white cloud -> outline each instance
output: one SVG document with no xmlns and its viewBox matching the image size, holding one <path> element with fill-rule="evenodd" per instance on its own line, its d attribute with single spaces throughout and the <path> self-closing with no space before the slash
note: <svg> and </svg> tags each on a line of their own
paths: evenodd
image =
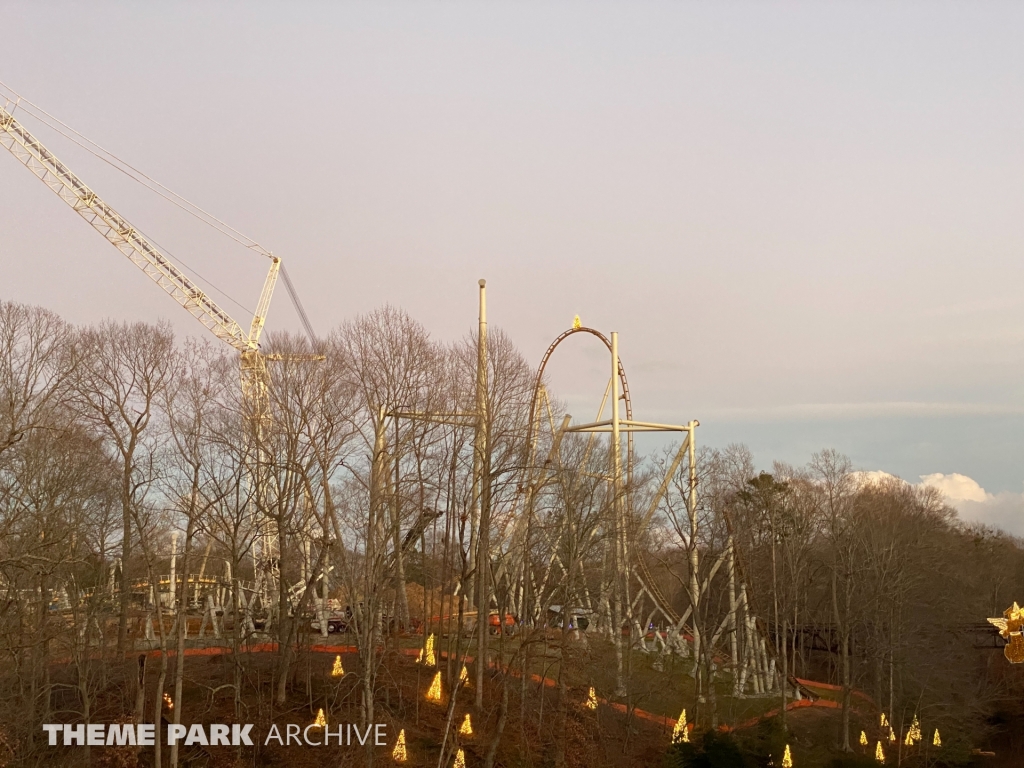
<svg viewBox="0 0 1024 768">
<path fill-rule="evenodd" d="M 981 523 L 1020 536 L 1024 536 L 1024 493 L 1005 492 L 997 494 L 988 493 L 975 479 L 956 473 L 946 474 L 936 473 L 921 476 L 921 485 L 935 488 L 943 493 L 964 521 Z"/>
<path fill-rule="evenodd" d="M 871 470 L 869 471 L 858 471 L 851 473 L 854 483 L 859 487 L 861 487 L 890 480 L 900 480 L 902 479 L 885 471 L 877 470 Z"/>
<path fill-rule="evenodd" d="M 962 520 L 982 523 L 991 527 L 1000 529 L 1017 536 L 1024 536 L 1024 494 L 1019 494 L 1006 492 L 994 495 L 989 495 L 987 500 L 983 502 L 971 501 L 954 502 Z"/>
<path fill-rule="evenodd" d="M 922 486 L 935 488 L 941 492 L 952 502 L 985 502 L 995 498 L 982 488 L 978 482 L 967 476 L 956 473 L 947 474 L 936 473 L 934 474 L 920 476 Z"/>
<path fill-rule="evenodd" d="M 1003 492 L 996 494 L 988 493 L 974 478 L 958 473 L 921 475 L 919 486 L 935 488 L 943 494 L 950 505 L 956 509 L 961 520 L 971 523 L 980 523 L 1024 538 L 1024 493 Z M 861 486 L 891 479 L 902 480 L 891 474 L 880 470 L 852 472 L 854 481 Z"/>
</svg>

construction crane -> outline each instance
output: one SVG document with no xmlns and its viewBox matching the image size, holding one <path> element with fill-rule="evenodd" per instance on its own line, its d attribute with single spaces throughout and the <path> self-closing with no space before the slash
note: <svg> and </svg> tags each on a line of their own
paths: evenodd
<svg viewBox="0 0 1024 768">
<path fill-rule="evenodd" d="M 283 274 L 288 291 L 310 340 L 317 345 L 311 325 L 279 258 L 251 241 L 243 244 L 269 258 L 271 264 L 248 332 L 135 227 L 103 200 L 35 137 L 12 114 L 22 100 L 19 96 L 17 102 L 6 99 L 0 110 L 0 143 L 61 199 L 156 283 L 165 292 L 215 335 L 240 353 L 240 375 L 243 398 L 258 434 L 268 417 L 266 360 L 285 360 L 283 355 L 265 355 L 260 350 L 260 342 L 270 303 L 279 274 Z M 278 578 L 276 563 L 277 535 L 268 525 L 262 525 L 260 553 L 253 552 L 259 582 L 265 597 L 274 590 L 268 581 Z M 308 355 L 288 355 L 289 360 L 324 360 L 324 354 L 315 353 Z"/>
<path fill-rule="evenodd" d="M 281 267 L 281 259 L 265 251 L 271 264 L 248 332 L 152 243 L 80 179 L 7 111 L 7 107 L 0 107 L 0 143 L 61 199 L 147 275 L 163 290 L 216 336 L 240 352 L 242 393 L 256 405 L 257 412 L 261 411 L 266 392 L 266 369 L 264 357 L 258 349 L 271 299 Z"/>
</svg>

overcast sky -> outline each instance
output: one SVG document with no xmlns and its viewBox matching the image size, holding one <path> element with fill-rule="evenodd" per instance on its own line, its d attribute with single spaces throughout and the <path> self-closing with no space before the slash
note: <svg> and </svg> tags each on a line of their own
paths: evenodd
<svg viewBox="0 0 1024 768">
<path fill-rule="evenodd" d="M 992 497 L 1020 499 L 1024 486 L 1024 53 L 1024 5 L 1017 3 L 276 3 L 6 3 L 0 24 L 0 79 L 105 147 L 285 258 L 313 323 L 321 331 L 386 302 L 405 308 L 439 339 L 457 339 L 474 323 L 477 278 L 488 278 L 491 323 L 505 329 L 533 362 L 578 312 L 587 326 L 618 331 L 637 416 L 682 422 L 697 417 L 704 444 L 747 443 L 763 467 L 778 458 L 800 464 L 824 446 L 847 452 L 859 467 L 905 477 L 962 475 Z M 0 156 L 0 298 L 44 305 L 75 321 L 168 318 L 181 333 L 197 333 L 197 324 L 6 153 Z M 204 228 L 46 130 L 39 136 L 114 207 L 196 273 L 245 325 L 258 295 L 268 263 Z M 555 382 L 579 419 L 591 419 L 606 380 L 604 353 L 582 340 L 552 366 Z M 270 329 L 299 329 L 283 290 L 271 308 Z"/>
</svg>

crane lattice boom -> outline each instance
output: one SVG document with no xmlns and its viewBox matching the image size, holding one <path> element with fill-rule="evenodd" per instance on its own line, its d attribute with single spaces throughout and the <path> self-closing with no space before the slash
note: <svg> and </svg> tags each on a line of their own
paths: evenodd
<svg viewBox="0 0 1024 768">
<path fill-rule="evenodd" d="M 105 202 L 60 161 L 4 108 L 0 106 L 0 143 L 106 239 L 133 262 L 177 302 L 219 338 L 243 353 L 256 351 L 280 267 L 280 259 L 272 257 L 272 264 L 248 335 L 234 319 L 127 221 Z"/>
</svg>

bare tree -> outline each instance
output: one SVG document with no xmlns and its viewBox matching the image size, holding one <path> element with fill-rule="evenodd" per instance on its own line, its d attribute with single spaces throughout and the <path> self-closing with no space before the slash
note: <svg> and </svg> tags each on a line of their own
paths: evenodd
<svg viewBox="0 0 1024 768">
<path fill-rule="evenodd" d="M 349 497 L 349 505 L 365 510 L 365 525 L 358 534 L 363 566 L 361 574 L 350 573 L 349 594 L 353 599 L 363 682 L 363 721 L 373 722 L 378 659 L 376 649 L 383 618 L 382 594 L 389 589 L 405 590 L 404 578 L 400 580 L 397 566 L 401 561 L 401 547 L 393 548 L 395 524 L 388 497 L 390 465 L 387 449 L 387 431 L 390 414 L 401 411 L 429 411 L 431 385 L 429 360 L 435 353 L 426 331 L 403 313 L 391 308 L 384 308 L 345 326 L 331 338 L 329 349 L 347 363 L 349 380 L 356 399 L 353 423 L 361 449 L 346 466 L 356 484 L 348 486 L 359 494 Z M 368 765 L 372 763 L 372 750 L 367 750 Z M 389 557 L 388 544 L 393 546 Z"/>
<path fill-rule="evenodd" d="M 0 456 L 32 430 L 42 428 L 48 420 L 48 412 L 54 408 L 68 384 L 68 378 L 74 364 L 74 357 L 71 353 L 72 331 L 62 319 L 48 310 L 9 302 L 0 302 Z"/>
<path fill-rule="evenodd" d="M 101 434 L 118 462 L 120 478 L 120 499 L 122 514 L 120 609 L 118 624 L 117 651 L 122 655 L 127 649 L 128 619 L 131 593 L 132 521 L 140 509 L 156 477 L 158 466 L 156 455 L 160 444 L 159 430 L 152 429 L 159 399 L 169 382 L 172 370 L 174 341 L 169 325 L 117 324 L 108 322 L 95 329 L 87 329 L 78 335 L 75 345 L 76 362 L 72 402 L 84 423 Z"/>
</svg>

